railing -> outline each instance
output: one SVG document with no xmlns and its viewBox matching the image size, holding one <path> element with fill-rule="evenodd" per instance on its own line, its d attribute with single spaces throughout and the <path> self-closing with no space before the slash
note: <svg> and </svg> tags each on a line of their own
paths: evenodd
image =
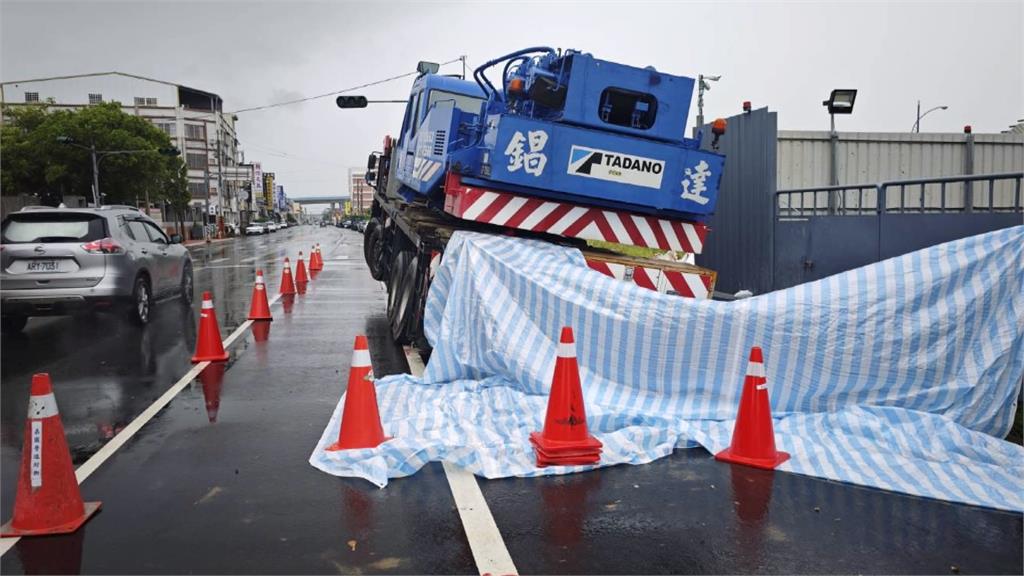
<svg viewBox="0 0 1024 576">
<path fill-rule="evenodd" d="M 800 219 L 816 216 L 847 216 L 897 214 L 976 213 L 1007 213 L 1022 212 L 1022 187 L 1024 172 L 976 175 L 966 175 L 934 178 L 899 180 L 877 183 L 782 190 L 775 193 L 775 216 L 777 220 Z"/>
</svg>

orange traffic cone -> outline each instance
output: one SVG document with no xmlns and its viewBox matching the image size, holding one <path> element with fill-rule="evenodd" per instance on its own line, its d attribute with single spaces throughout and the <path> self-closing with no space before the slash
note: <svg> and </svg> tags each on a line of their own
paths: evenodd
<svg viewBox="0 0 1024 576">
<path fill-rule="evenodd" d="M 791 457 L 788 453 L 776 450 L 764 362 L 761 348 L 756 346 L 751 349 L 746 377 L 730 447 L 715 455 L 715 459 L 766 469 L 773 469 Z"/>
<path fill-rule="evenodd" d="M 223 347 L 211 293 L 206 290 L 203 295 L 196 351 L 191 360 L 194 363 L 209 361 L 214 362 L 225 361 L 230 357 Z"/>
<path fill-rule="evenodd" d="M 319 242 L 314 246 L 314 252 L 316 260 L 316 268 L 318 271 L 323 270 L 323 263 L 321 250 Z"/>
<path fill-rule="evenodd" d="M 570 327 L 562 327 L 556 363 L 543 432 L 530 433 L 530 441 L 536 452 L 538 466 L 591 464 L 599 462 L 602 443 L 588 432 L 584 402 L 580 381 L 573 332 Z"/>
<path fill-rule="evenodd" d="M 303 284 L 308 283 L 309 279 L 307 275 L 306 268 L 303 258 L 302 252 L 300 250 L 297 262 L 296 269 L 295 282 L 299 284 Z"/>
<path fill-rule="evenodd" d="M 286 257 L 284 261 L 284 268 L 282 272 L 282 279 L 280 287 L 280 295 L 296 294 L 294 283 L 292 278 L 289 259 Z"/>
<path fill-rule="evenodd" d="M 251 305 L 248 318 L 250 320 L 263 320 L 272 321 L 273 319 L 270 310 L 262 270 L 256 270 L 256 278 L 253 289 Z"/>
<path fill-rule="evenodd" d="M 309 271 L 312 272 L 320 270 L 320 266 L 319 255 L 317 251 L 316 246 L 312 246 L 309 258 Z"/>
<path fill-rule="evenodd" d="M 341 422 L 338 441 L 325 449 L 331 451 L 361 448 L 374 448 L 390 438 L 384 436 L 379 414 L 366 336 L 360 335 L 356 337 Z"/>
<path fill-rule="evenodd" d="M 70 533 L 75 531 L 100 508 L 101 502 L 83 502 L 73 467 L 49 374 L 43 373 L 33 375 L 20 472 L 13 519 L 0 528 L 0 536 L 7 537 Z"/>
</svg>

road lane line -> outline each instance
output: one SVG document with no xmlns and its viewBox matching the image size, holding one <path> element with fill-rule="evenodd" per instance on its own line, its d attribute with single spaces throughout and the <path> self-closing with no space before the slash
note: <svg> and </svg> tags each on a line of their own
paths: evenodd
<svg viewBox="0 0 1024 576">
<path fill-rule="evenodd" d="M 121 447 L 126 443 L 146 424 L 164 408 L 211 363 L 205 360 L 194 366 L 162 395 L 142 412 L 128 425 L 103 446 L 75 471 L 77 482 L 81 484 Z M 253 320 L 248 320 L 233 331 L 222 343 L 226 349 L 251 326 Z M 20 537 L 0 539 L 0 558 L 19 541 Z M 279 293 L 268 302 L 271 307 L 282 297 Z"/>
<path fill-rule="evenodd" d="M 230 258 L 226 257 L 222 257 L 224 258 L 220 258 L 213 260 L 212 260 L 207 264 L 216 264 L 216 263 L 230 260 Z"/>
<path fill-rule="evenodd" d="M 466 470 L 448 462 L 442 462 L 443 466 L 475 563 L 480 574 L 514 575 L 518 573 L 475 476 Z M 425 368 L 421 358 L 415 350 L 406 348 L 406 357 L 411 373 L 418 377 L 422 376 Z"/>
<path fill-rule="evenodd" d="M 255 255 L 251 257 L 247 258 L 241 260 L 240 262 L 245 263 L 254 262 L 256 259 Z"/>
</svg>

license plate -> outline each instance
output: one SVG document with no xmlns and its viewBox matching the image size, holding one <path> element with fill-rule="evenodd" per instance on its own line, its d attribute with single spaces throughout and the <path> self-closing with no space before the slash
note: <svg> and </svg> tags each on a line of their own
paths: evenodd
<svg viewBox="0 0 1024 576">
<path fill-rule="evenodd" d="M 60 262 L 56 259 L 37 259 L 27 262 L 27 272 L 60 272 Z"/>
</svg>

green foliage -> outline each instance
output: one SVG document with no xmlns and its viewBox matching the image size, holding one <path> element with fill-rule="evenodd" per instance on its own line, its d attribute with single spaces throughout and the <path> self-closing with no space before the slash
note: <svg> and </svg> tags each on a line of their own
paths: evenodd
<svg viewBox="0 0 1024 576">
<path fill-rule="evenodd" d="M 150 202 L 165 200 L 176 206 L 188 204 L 187 170 L 180 156 L 174 157 L 160 154 L 159 150 L 173 148 L 169 137 L 147 120 L 125 113 L 118 103 L 110 102 L 75 111 L 65 110 L 48 111 L 45 105 L 33 106 L 7 106 L 3 111 L 5 119 L 0 138 L 0 156 L 3 162 L 2 191 L 3 195 L 36 194 L 47 204 L 56 204 L 64 194 L 74 194 L 92 198 L 92 164 L 90 150 L 58 141 L 58 137 L 69 137 L 74 142 L 87 148 L 94 145 L 102 158 L 99 162 L 99 180 L 104 203 L 133 203 L 149 194 Z M 145 150 L 149 152 L 125 154 L 101 154 L 113 150 Z"/>
</svg>

